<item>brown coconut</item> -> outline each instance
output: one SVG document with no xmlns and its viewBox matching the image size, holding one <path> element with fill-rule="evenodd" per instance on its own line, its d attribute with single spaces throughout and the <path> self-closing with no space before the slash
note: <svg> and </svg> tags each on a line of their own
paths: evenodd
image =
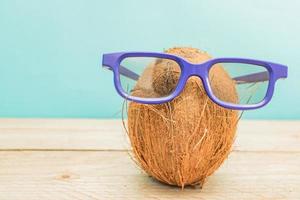
<svg viewBox="0 0 300 200">
<path fill-rule="evenodd" d="M 179 96 L 170 102 L 158 105 L 141 104 L 134 102 L 129 102 L 128 113 L 128 134 L 133 151 L 134 157 L 140 167 L 148 174 L 161 182 L 171 185 L 183 187 L 187 185 L 194 185 L 199 184 L 202 186 L 208 176 L 212 174 L 223 162 L 227 157 L 230 152 L 235 136 L 236 128 L 239 117 L 238 112 L 221 107 L 211 101 L 204 90 L 201 80 L 197 77 L 190 77 L 186 84 L 185 88 Z M 179 77 L 179 69 L 173 61 L 159 60 L 148 67 L 139 79 L 133 91 L 134 95 L 138 96 L 147 97 L 162 96 L 171 92 L 176 85 Z M 216 96 L 234 102 L 238 100 L 235 88 L 235 84 L 230 78 L 222 66 L 217 66 L 210 74 L 211 83 Z M 193 48 L 171 48 L 164 52 L 180 56 L 192 63 L 200 63 L 212 58 L 207 53 Z"/>
</svg>

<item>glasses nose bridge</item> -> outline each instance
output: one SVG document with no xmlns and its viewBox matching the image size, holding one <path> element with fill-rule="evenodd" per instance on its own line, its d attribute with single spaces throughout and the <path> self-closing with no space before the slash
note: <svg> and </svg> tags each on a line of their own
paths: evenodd
<svg viewBox="0 0 300 200">
<path fill-rule="evenodd" d="M 203 78 L 204 77 L 206 72 L 205 73 L 205 69 L 204 71 L 205 67 L 204 64 L 190 64 L 189 76 L 199 76 L 197 77 Z"/>
</svg>

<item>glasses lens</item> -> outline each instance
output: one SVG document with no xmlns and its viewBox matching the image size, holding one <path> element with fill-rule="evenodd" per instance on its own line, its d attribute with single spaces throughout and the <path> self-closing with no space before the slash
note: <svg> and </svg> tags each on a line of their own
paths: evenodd
<svg viewBox="0 0 300 200">
<path fill-rule="evenodd" d="M 136 97 L 151 98 L 157 98 L 169 96 L 173 92 L 177 85 L 181 73 L 181 69 L 178 63 L 173 60 L 169 59 L 152 57 L 125 57 L 121 62 L 119 68 L 120 83 L 122 88 L 128 95 Z"/>
<path fill-rule="evenodd" d="M 262 101 L 266 96 L 269 83 L 269 72 L 265 67 L 257 65 L 238 63 L 217 63 L 210 68 L 209 75 L 209 79 L 213 94 L 220 100 L 224 102 L 236 104 L 241 105 L 247 105 L 256 104 Z"/>
</svg>

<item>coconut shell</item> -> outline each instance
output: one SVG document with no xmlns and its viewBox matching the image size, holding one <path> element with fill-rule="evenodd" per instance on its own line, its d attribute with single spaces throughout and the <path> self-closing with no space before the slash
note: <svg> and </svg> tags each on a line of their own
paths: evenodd
<svg viewBox="0 0 300 200">
<path fill-rule="evenodd" d="M 142 104 L 134 102 L 130 102 L 128 108 L 128 134 L 133 151 L 133 156 L 140 167 L 148 174 L 161 182 L 171 185 L 182 187 L 189 185 L 203 185 L 207 177 L 213 173 L 223 162 L 227 157 L 230 152 L 235 136 L 236 128 L 239 117 L 238 112 L 221 107 L 211 101 L 208 97 L 204 89 L 200 78 L 196 77 L 190 77 L 184 89 L 180 95 L 170 102 L 158 105 Z M 175 62 L 166 60 L 159 60 L 148 67 L 139 79 L 133 91 L 133 95 L 147 97 L 158 97 L 167 95 L 175 88 L 180 74 L 180 70 Z M 231 102 L 238 101 L 234 83 L 229 77 L 225 70 L 219 65 L 210 72 L 210 78 L 212 87 L 215 95 Z M 165 52 L 180 56 L 192 63 L 200 63 L 212 58 L 207 53 L 193 48 L 171 48 Z"/>
</svg>

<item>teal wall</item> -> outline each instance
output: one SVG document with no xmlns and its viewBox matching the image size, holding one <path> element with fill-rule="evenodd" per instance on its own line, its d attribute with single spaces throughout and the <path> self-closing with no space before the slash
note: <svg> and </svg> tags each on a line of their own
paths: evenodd
<svg viewBox="0 0 300 200">
<path fill-rule="evenodd" d="M 207 51 L 215 57 L 223 56 L 247 57 L 268 60 L 285 64 L 289 66 L 289 76 L 287 80 L 278 82 L 273 100 L 268 106 L 259 110 L 245 112 L 244 118 L 267 119 L 300 119 L 300 38 L 300 0 L 250 0 L 246 1 L 236 0 L 158 0 L 145 1 L 137 0 L 79 0 L 0 0 L 0 117 L 73 117 L 96 118 L 119 118 L 122 100 L 114 90 L 111 73 L 100 69 L 101 54 L 105 52 L 138 50 L 143 51 L 161 51 L 166 48 L 177 46 L 193 46 Z"/>
</svg>

